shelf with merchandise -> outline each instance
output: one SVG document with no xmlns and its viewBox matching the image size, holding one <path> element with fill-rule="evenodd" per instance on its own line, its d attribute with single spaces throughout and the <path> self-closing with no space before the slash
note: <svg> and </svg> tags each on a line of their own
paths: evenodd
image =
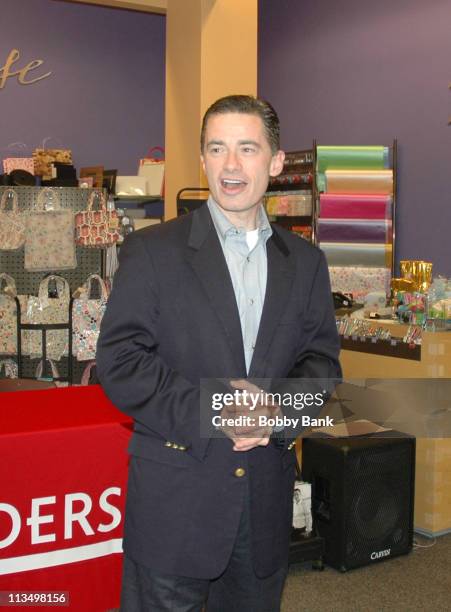
<svg viewBox="0 0 451 612">
<path fill-rule="evenodd" d="M 286 152 L 282 172 L 277 176 L 271 178 L 264 198 L 265 208 L 270 220 L 311 242 L 315 241 L 315 199 L 316 190 L 314 169 L 315 165 L 315 142 L 312 149 L 300 150 Z"/>
</svg>

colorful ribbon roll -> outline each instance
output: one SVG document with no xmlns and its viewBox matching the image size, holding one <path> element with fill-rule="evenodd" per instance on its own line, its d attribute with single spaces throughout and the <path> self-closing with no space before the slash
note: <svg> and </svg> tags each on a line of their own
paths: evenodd
<svg viewBox="0 0 451 612">
<path fill-rule="evenodd" d="M 380 146 L 317 146 L 317 171 L 322 172 L 328 169 L 350 169 L 381 170 L 388 167 L 389 163 L 389 151 L 388 147 Z"/>
<path fill-rule="evenodd" d="M 320 243 L 325 242 L 340 242 L 363 243 L 389 243 L 392 239 L 392 233 L 391 222 L 386 220 L 364 220 L 320 219 L 318 225 L 318 239 Z"/>
<path fill-rule="evenodd" d="M 320 194 L 320 218 L 347 219 L 391 219 L 392 209 L 392 200 L 391 196 L 367 195 L 331 194 Z"/>
<path fill-rule="evenodd" d="M 344 293 L 353 293 L 353 298 L 360 301 L 364 299 L 367 294 L 376 291 L 382 291 L 388 294 L 390 286 L 390 270 L 386 268 L 358 267 L 354 266 L 343 267 L 329 266 L 329 272 L 332 290 Z"/>
<path fill-rule="evenodd" d="M 393 172 L 390 168 L 389 170 L 325 170 L 326 180 L 326 189 L 328 193 L 341 194 L 368 194 L 393 195 Z"/>
<path fill-rule="evenodd" d="M 355 244 L 322 242 L 319 247 L 324 251 L 329 266 L 352 266 L 378 268 L 391 268 L 392 248 L 392 244 L 367 244 L 357 243 Z"/>
</svg>

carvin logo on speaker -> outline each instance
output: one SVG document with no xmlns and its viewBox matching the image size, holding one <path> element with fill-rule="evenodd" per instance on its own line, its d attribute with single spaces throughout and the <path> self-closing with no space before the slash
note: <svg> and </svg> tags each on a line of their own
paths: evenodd
<svg viewBox="0 0 451 612">
<path fill-rule="evenodd" d="M 391 549 L 388 549 L 380 551 L 371 553 L 370 558 L 373 560 L 388 556 L 390 555 L 391 551 Z"/>
</svg>

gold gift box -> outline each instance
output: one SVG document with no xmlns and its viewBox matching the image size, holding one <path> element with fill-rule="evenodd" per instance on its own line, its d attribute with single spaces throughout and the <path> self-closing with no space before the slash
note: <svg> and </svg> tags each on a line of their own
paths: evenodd
<svg viewBox="0 0 451 612">
<path fill-rule="evenodd" d="M 426 293 L 432 281 L 432 269 L 433 263 L 419 260 L 402 260 L 400 263 L 401 275 L 403 279 L 412 281 L 414 290 Z"/>
</svg>

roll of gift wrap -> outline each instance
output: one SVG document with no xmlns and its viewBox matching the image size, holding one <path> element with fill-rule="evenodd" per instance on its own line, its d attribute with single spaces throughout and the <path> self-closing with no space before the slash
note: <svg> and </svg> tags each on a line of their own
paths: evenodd
<svg viewBox="0 0 451 612">
<path fill-rule="evenodd" d="M 392 197 L 385 195 L 361 195 L 339 194 L 320 194 L 320 218 L 349 219 L 391 219 L 392 209 Z"/>
<path fill-rule="evenodd" d="M 368 244 L 356 243 L 358 244 L 322 242 L 320 248 L 324 251 L 329 266 L 350 266 L 375 267 L 382 268 L 384 267 L 391 268 L 392 248 L 391 244 Z"/>
<path fill-rule="evenodd" d="M 390 270 L 386 268 L 379 268 L 359 267 L 353 266 L 343 267 L 329 266 L 329 272 L 332 290 L 347 293 L 352 293 L 355 300 L 362 301 L 367 294 L 376 291 L 383 291 L 389 295 L 390 281 Z"/>
<path fill-rule="evenodd" d="M 327 193 L 342 194 L 368 194 L 393 195 L 393 171 L 391 170 L 326 170 L 326 187 Z"/>
<path fill-rule="evenodd" d="M 389 167 L 389 152 L 388 147 L 378 146 L 317 146 L 317 170 L 323 172 L 328 169 L 358 169 L 381 170 Z"/>
<path fill-rule="evenodd" d="M 375 243 L 387 243 L 391 242 L 391 221 L 384 220 L 326 219 L 320 219 L 318 225 L 318 239 L 320 243 L 327 242 Z"/>
</svg>

